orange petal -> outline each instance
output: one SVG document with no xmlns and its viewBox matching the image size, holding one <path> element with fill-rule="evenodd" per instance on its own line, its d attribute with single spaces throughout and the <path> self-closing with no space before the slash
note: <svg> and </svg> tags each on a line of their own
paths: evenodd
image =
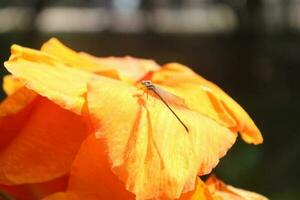
<svg viewBox="0 0 300 200">
<path fill-rule="evenodd" d="M 71 171 L 71 176 L 67 192 L 59 193 L 50 196 L 42 200 L 61 200 L 92 199 L 103 199 L 126 200 L 131 200 L 136 199 L 134 195 L 125 190 L 124 186 L 116 176 L 112 172 L 109 166 L 109 163 L 106 157 L 103 141 L 96 139 L 94 135 L 91 135 L 83 144 L 76 158 Z M 213 200 L 204 182 L 197 178 L 195 189 L 182 195 L 178 200 Z M 168 200 L 164 198 L 159 198 L 162 200 Z"/>
<path fill-rule="evenodd" d="M 213 199 L 220 200 L 267 200 L 267 198 L 259 194 L 241 189 L 236 188 L 230 185 L 227 185 L 221 181 L 216 178 L 216 177 L 212 175 L 207 179 L 206 184 L 207 185 L 210 192 L 213 197 Z"/>
<path fill-rule="evenodd" d="M 25 85 L 24 84 L 22 81 L 15 77 L 11 75 L 6 75 L 5 77 L 4 75 L 3 82 L 3 88 L 6 94 L 9 95 L 13 94 L 13 93 Z"/>
<path fill-rule="evenodd" d="M 80 150 L 77 155 L 72 167 L 68 190 L 67 191 L 74 194 L 80 198 L 78 199 L 109 199 L 120 200 L 135 199 L 133 194 L 127 191 L 123 183 L 112 172 L 109 165 L 107 158 L 106 150 L 104 149 L 103 140 L 97 139 L 96 140 L 95 135 L 90 135 L 85 141 L 82 145 Z"/>
<path fill-rule="evenodd" d="M 208 189 L 204 182 L 199 178 L 197 178 L 196 183 L 195 189 L 194 190 L 187 193 L 183 194 L 179 200 L 213 200 L 211 195 L 210 194 Z"/>
<path fill-rule="evenodd" d="M 40 96 L 33 101 L 18 112 L 2 115 L 0 119 L 0 135 L 1 139 L 0 158 L 0 183 L 5 184 L 16 184 L 40 182 L 50 180 L 68 173 L 72 162 L 81 143 L 87 135 L 86 127 L 80 116 L 77 115 L 60 107 L 52 102 Z M 8 97 L 9 99 L 4 101 L 0 106 L 0 113 L 2 113 L 1 106 L 15 96 L 14 94 Z M 14 105 L 10 103 L 12 110 Z M 8 107 L 3 106 L 7 109 Z"/>
<path fill-rule="evenodd" d="M 56 38 L 52 38 L 42 46 L 41 51 L 51 54 L 60 59 L 61 62 L 66 64 L 71 67 L 80 69 L 115 78 L 119 78 L 122 80 L 127 81 L 131 83 L 135 82 L 145 75 L 147 72 L 157 70 L 159 69 L 159 65 L 151 60 L 143 59 L 139 59 L 131 57 L 115 57 L 101 58 L 95 57 L 86 53 L 79 53 L 67 47 L 63 44 Z M 115 74 L 119 74 L 116 76 Z"/>
<path fill-rule="evenodd" d="M 55 38 L 51 38 L 50 40 L 44 43 L 41 49 L 42 52 L 45 52 L 56 57 L 57 58 L 63 63 L 70 67 L 96 73 L 97 74 L 108 77 L 116 79 L 120 79 L 118 72 L 115 70 L 106 65 L 97 63 L 96 61 L 80 54 L 64 45 L 59 40 Z"/>
<path fill-rule="evenodd" d="M 148 73 L 154 71 L 156 71 L 160 69 L 160 67 L 157 63 L 152 60 L 136 58 L 128 56 L 124 57 L 95 57 L 86 53 L 81 53 L 80 55 L 87 58 L 91 59 L 98 63 L 101 66 L 105 66 L 115 70 L 118 72 L 121 79 L 122 80 L 130 83 L 134 83 L 139 80 L 143 77 Z"/>
<path fill-rule="evenodd" d="M 22 88 L 17 91 L 11 95 L 6 98 L 0 105 L 0 152 L 12 141 L 19 131 L 30 114 L 30 113 L 33 108 L 37 94 L 34 92 L 26 88 Z"/>
<path fill-rule="evenodd" d="M 80 200 L 80 198 L 73 193 L 67 192 L 58 192 L 60 193 L 56 193 L 48 196 L 42 199 L 43 200 Z M 96 199 L 88 199 L 85 197 L 81 199 L 94 200 L 98 200 Z"/>
<path fill-rule="evenodd" d="M 263 139 L 261 133 L 252 120 L 242 107 L 217 86 L 198 75 L 188 68 L 180 64 L 174 63 L 165 65 L 159 72 L 154 73 L 151 80 L 166 90 L 183 98 L 188 107 L 193 110 L 201 113 L 215 120 L 219 123 L 229 128 L 234 131 L 239 131 L 243 139 L 248 143 L 259 144 L 263 142 Z"/>
<path fill-rule="evenodd" d="M 156 98 L 149 96 L 148 100 L 141 95 L 143 91 L 116 80 L 100 78 L 90 83 L 88 94 L 88 105 L 97 134 L 97 137 L 103 139 L 106 145 L 108 156 L 112 163 L 112 168 L 114 172 L 126 185 L 126 189 L 136 194 L 138 199 L 159 198 L 179 198 L 182 192 L 186 192 L 194 189 L 195 179 L 197 173 L 202 174 L 209 173 L 214 166 L 218 163 L 220 157 L 222 157 L 235 141 L 236 135 L 226 128 L 220 125 L 213 120 L 198 113 L 181 107 L 173 106 L 174 110 L 189 129 L 189 134 L 165 105 Z"/>
<path fill-rule="evenodd" d="M 71 67 L 72 67 L 88 71 L 98 71 L 108 69 L 106 66 L 100 66 L 94 61 L 90 59 L 86 58 L 82 56 L 78 53 L 62 44 L 59 40 L 55 38 L 51 38 L 50 40 L 44 43 L 41 49 L 41 51 L 49 54 L 54 56 L 60 60 L 60 62 L 61 62 Z"/>
<path fill-rule="evenodd" d="M 31 184 L 27 184 L 12 186 L 0 185 L 0 194 L 2 193 L 1 192 L 9 196 L 19 200 L 37 200 L 42 198 L 46 196 L 60 191 L 64 191 L 66 189 L 68 177 L 64 176 L 47 182 Z"/>
<path fill-rule="evenodd" d="M 194 190 L 181 195 L 181 197 L 177 200 L 213 200 L 213 199 L 207 188 L 207 187 L 204 182 L 201 181 L 199 177 L 198 179 L 197 177 L 196 186 Z M 131 196 L 128 198 L 120 195 L 116 197 L 116 195 L 119 191 L 117 190 L 120 188 L 115 188 L 114 192 L 113 192 L 107 196 L 100 195 L 96 195 L 99 191 L 97 193 L 97 187 L 94 186 L 96 185 L 92 185 L 92 188 L 95 190 L 91 193 L 85 194 L 85 196 L 82 196 L 81 199 L 87 199 L 87 198 L 92 199 L 103 199 L 126 200 L 135 200 L 134 196 Z M 74 192 L 61 192 L 53 194 L 42 199 L 45 200 L 78 200 L 80 199 L 76 193 L 78 193 L 78 190 Z M 159 200 L 172 200 L 170 199 L 160 198 Z"/>
<path fill-rule="evenodd" d="M 9 60 L 5 64 L 6 68 L 16 77 L 22 79 L 25 83 L 27 87 L 48 98 L 63 107 L 76 113 L 80 113 L 84 102 L 83 94 L 86 92 L 86 81 L 96 76 L 95 75 L 79 70 L 69 68 L 62 64 L 56 59 L 44 53 L 34 50 L 15 45 L 12 45 L 12 55 Z"/>
<path fill-rule="evenodd" d="M 29 105 L 36 97 L 37 95 L 35 92 L 24 87 L 19 89 L 9 96 L 2 102 L 0 104 L 0 117 L 3 117 L 12 114 L 14 114 L 20 111 L 25 107 Z"/>
</svg>

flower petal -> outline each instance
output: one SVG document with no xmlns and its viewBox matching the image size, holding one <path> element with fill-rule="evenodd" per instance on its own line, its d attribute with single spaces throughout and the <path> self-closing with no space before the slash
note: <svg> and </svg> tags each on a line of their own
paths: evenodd
<svg viewBox="0 0 300 200">
<path fill-rule="evenodd" d="M 51 38 L 49 41 L 45 42 L 41 48 L 41 51 L 51 55 L 54 56 L 60 60 L 60 62 L 65 64 L 71 67 L 88 71 L 97 71 L 109 69 L 105 66 L 101 66 L 99 65 L 94 61 L 90 59 L 80 56 L 80 54 L 62 44 L 59 40 L 55 38 Z"/>
<path fill-rule="evenodd" d="M 23 80 L 27 87 L 48 98 L 63 107 L 76 113 L 80 114 L 84 103 L 83 95 L 86 91 L 86 82 L 96 75 L 79 70 L 69 68 L 59 62 L 56 58 L 52 57 L 45 53 L 16 45 L 12 45 L 12 55 L 9 60 L 5 64 L 7 70 L 11 72 L 14 76 Z"/>
<path fill-rule="evenodd" d="M 134 83 L 139 80 L 147 74 L 147 73 L 159 70 L 161 68 L 160 67 L 157 63 L 152 60 L 136 58 L 128 56 L 124 57 L 95 57 L 86 53 L 81 53 L 80 55 L 93 60 L 99 64 L 101 66 L 106 66 L 112 69 L 115 69 L 119 74 L 121 78 L 121 80 L 126 81 L 124 82 Z"/>
<path fill-rule="evenodd" d="M 206 185 L 207 185 L 210 192 L 213 197 L 213 199 L 222 200 L 268 200 L 267 198 L 259 194 L 241 189 L 239 189 L 229 185 L 227 185 L 218 179 L 213 175 L 206 180 Z"/>
<path fill-rule="evenodd" d="M 0 120 L 0 134 L 1 138 L 0 153 L 0 183 L 5 184 L 14 184 L 31 183 L 47 181 L 65 174 L 69 171 L 71 164 L 80 145 L 83 140 L 87 135 L 85 124 L 79 116 L 60 107 L 47 99 L 40 96 L 37 97 L 22 109 L 18 107 L 17 103 L 23 102 L 16 100 L 17 113 L 13 104 L 8 104 L 13 111 L 7 113 L 9 107 L 5 105 L 9 101 L 16 96 L 20 95 L 18 90 L 17 94 L 10 95 L 0 106 L 0 113 L 2 114 Z"/>
<path fill-rule="evenodd" d="M 75 194 L 67 192 L 58 192 L 60 193 L 55 193 L 44 198 L 41 200 L 80 200 Z M 90 200 L 97 200 L 95 199 L 89 199 Z M 83 199 L 87 199 L 87 198 L 84 197 Z"/>
<path fill-rule="evenodd" d="M 5 77 L 4 75 L 3 82 L 3 88 L 6 94 L 9 95 L 13 94 L 13 93 L 25 85 L 24 84 L 22 81 L 15 77 L 11 75 L 6 75 Z"/>
<path fill-rule="evenodd" d="M 30 114 L 30 113 L 33 108 L 37 94 L 34 92 L 24 87 L 20 89 L 16 92 L 6 98 L 0 105 L 0 134 L 1 138 L 0 143 L 0 152 L 11 142 L 18 133 L 18 131 L 23 125 L 26 120 Z"/>
<path fill-rule="evenodd" d="M 95 135 L 90 135 L 85 141 L 82 145 L 72 166 L 68 190 L 67 188 L 67 192 L 72 193 L 79 197 L 79 199 L 109 199 L 120 200 L 135 199 L 133 194 L 127 191 L 123 183 L 112 172 L 109 165 L 109 161 L 107 159 L 107 154 L 103 144 L 103 140 L 96 139 Z"/>
<path fill-rule="evenodd" d="M 88 97 L 88 105 L 96 131 L 97 137 L 103 139 L 105 142 L 114 173 L 126 184 L 126 188 L 137 196 L 138 199 L 159 198 L 179 198 L 182 192 L 186 192 L 194 189 L 196 173 L 203 174 L 209 173 L 213 167 L 217 164 L 220 157 L 222 157 L 235 141 L 236 134 L 207 117 L 195 112 L 179 107 L 173 106 L 174 110 L 190 130 L 188 134 L 184 128 L 166 106 L 156 98 L 149 96 L 148 101 L 141 95 L 143 91 L 136 88 L 115 80 L 103 78 L 99 78 L 89 84 Z"/>
<path fill-rule="evenodd" d="M 37 96 L 37 95 L 35 92 L 24 87 L 22 87 L 9 96 L 3 101 L 0 104 L 0 117 L 2 117 L 13 114 L 17 113 L 23 109 L 31 103 Z"/>
<path fill-rule="evenodd" d="M 213 200 L 211 194 L 210 194 L 208 189 L 204 182 L 199 178 L 197 177 L 195 189 L 194 190 L 187 193 L 183 194 L 181 198 L 178 199 L 180 200 Z"/>
<path fill-rule="evenodd" d="M 2 190 L 4 192 L 3 193 L 8 195 L 14 198 L 14 199 L 23 200 L 29 200 L 40 199 L 46 196 L 56 192 L 63 191 L 66 189 L 68 177 L 64 176 L 47 182 L 30 184 L 16 185 L 12 186 L 0 185 L 0 195 Z"/>
<path fill-rule="evenodd" d="M 124 81 L 131 83 L 134 83 L 150 71 L 155 71 L 159 69 L 159 65 L 152 60 L 144 59 L 140 59 L 127 56 L 125 57 L 96 57 L 89 54 L 83 52 L 79 53 L 67 47 L 63 44 L 56 38 L 52 38 L 47 42 L 42 45 L 41 51 L 45 52 L 54 56 L 60 59 L 62 63 L 66 64 L 71 67 L 88 71 L 103 75 L 104 74 L 108 75 L 115 78 L 117 77 Z M 117 72 L 118 76 L 114 76 Z M 112 73 L 106 73 L 110 71 Z"/>
<path fill-rule="evenodd" d="M 160 71 L 153 74 L 152 81 L 168 91 L 182 97 L 189 108 L 193 110 L 201 113 L 215 120 L 219 123 L 229 128 L 234 131 L 239 131 L 243 139 L 248 143 L 259 144 L 263 142 L 262 136 L 259 130 L 244 109 L 216 85 L 208 81 L 188 68 L 180 64 L 175 63 L 171 63 L 164 66 Z"/>
</svg>

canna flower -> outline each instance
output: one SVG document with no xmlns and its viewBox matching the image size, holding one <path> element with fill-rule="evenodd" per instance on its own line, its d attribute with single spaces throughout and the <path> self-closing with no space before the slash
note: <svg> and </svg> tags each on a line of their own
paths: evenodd
<svg viewBox="0 0 300 200">
<path fill-rule="evenodd" d="M 129 57 L 121 58 L 97 58 L 85 53 L 78 53 L 66 47 L 56 39 L 52 39 L 43 45 L 40 51 L 13 45 L 12 54 L 5 66 L 12 75 L 5 77 L 4 88 L 8 96 L 0 105 L 0 184 L 11 185 L 43 183 L 68 175 L 68 186 L 60 192 L 47 197 L 46 199 L 209 199 L 211 195 L 205 184 L 196 176 L 208 174 L 234 143 L 238 132 L 246 142 L 254 144 L 263 143 L 261 134 L 249 116 L 239 105 L 217 86 L 201 77 L 185 66 L 175 63 L 168 64 L 161 67 L 153 61 Z M 167 102 L 189 129 L 188 133 L 157 96 L 150 91 L 148 96 L 142 94 L 146 91 L 140 84 L 142 80 L 150 80 L 158 87 L 166 91 L 164 97 L 177 97 Z M 48 191 L 44 196 L 53 193 Z"/>
<path fill-rule="evenodd" d="M 68 105 L 68 99 L 65 99 L 66 105 L 60 106 L 54 102 L 31 89 L 27 83 L 15 76 L 9 75 L 4 78 L 4 89 L 8 96 L 0 105 L 0 132 L 1 136 L 0 143 L 0 148 L 1 152 L 0 159 L 0 179 L 1 184 L 10 185 L 29 184 L 33 183 L 48 182 L 69 173 L 71 164 L 82 142 L 87 137 L 88 132 L 79 111 L 64 109 L 63 107 Z M 60 59 L 51 55 L 30 49 L 24 48 L 16 45 L 12 47 L 12 53 L 11 60 L 18 56 L 21 65 L 43 66 L 39 59 L 44 59 L 45 63 L 52 61 L 60 65 Z M 81 96 L 81 87 L 77 83 L 74 90 L 66 94 L 78 94 L 78 98 L 74 98 L 76 103 L 82 106 L 83 102 Z M 79 70 L 75 70 L 75 74 L 71 76 L 75 83 L 78 76 L 83 76 Z M 107 73 L 108 75 L 115 74 L 107 70 L 102 70 L 101 67 L 94 73 Z M 67 69 L 73 66 L 70 64 L 61 64 Z M 57 40 L 49 41 L 49 45 L 56 44 Z M 85 59 L 78 56 L 83 66 Z M 154 66 L 157 67 L 153 61 L 148 62 Z M 61 79 L 61 83 L 67 80 Z M 61 89 L 67 91 L 66 87 Z M 19 57 L 21 53 L 23 58 Z M 40 70 L 44 70 L 41 66 Z"/>
</svg>

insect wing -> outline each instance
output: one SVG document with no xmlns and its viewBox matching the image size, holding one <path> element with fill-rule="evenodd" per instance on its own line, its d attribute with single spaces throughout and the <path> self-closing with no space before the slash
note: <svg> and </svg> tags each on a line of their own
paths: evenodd
<svg viewBox="0 0 300 200">
<path fill-rule="evenodd" d="M 184 99 L 173 94 L 157 86 L 155 86 L 155 91 L 168 103 L 172 105 L 180 106 L 181 107 L 185 107 L 186 109 L 187 105 L 185 103 Z"/>
</svg>

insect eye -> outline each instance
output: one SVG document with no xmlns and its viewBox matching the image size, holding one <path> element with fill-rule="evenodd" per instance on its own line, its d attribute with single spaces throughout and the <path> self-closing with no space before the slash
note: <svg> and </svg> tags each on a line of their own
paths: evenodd
<svg viewBox="0 0 300 200">
<path fill-rule="evenodd" d="M 146 86 L 150 86 L 151 85 L 150 81 L 146 81 L 148 80 L 144 81 L 146 80 L 142 81 L 141 83 Z"/>
</svg>

